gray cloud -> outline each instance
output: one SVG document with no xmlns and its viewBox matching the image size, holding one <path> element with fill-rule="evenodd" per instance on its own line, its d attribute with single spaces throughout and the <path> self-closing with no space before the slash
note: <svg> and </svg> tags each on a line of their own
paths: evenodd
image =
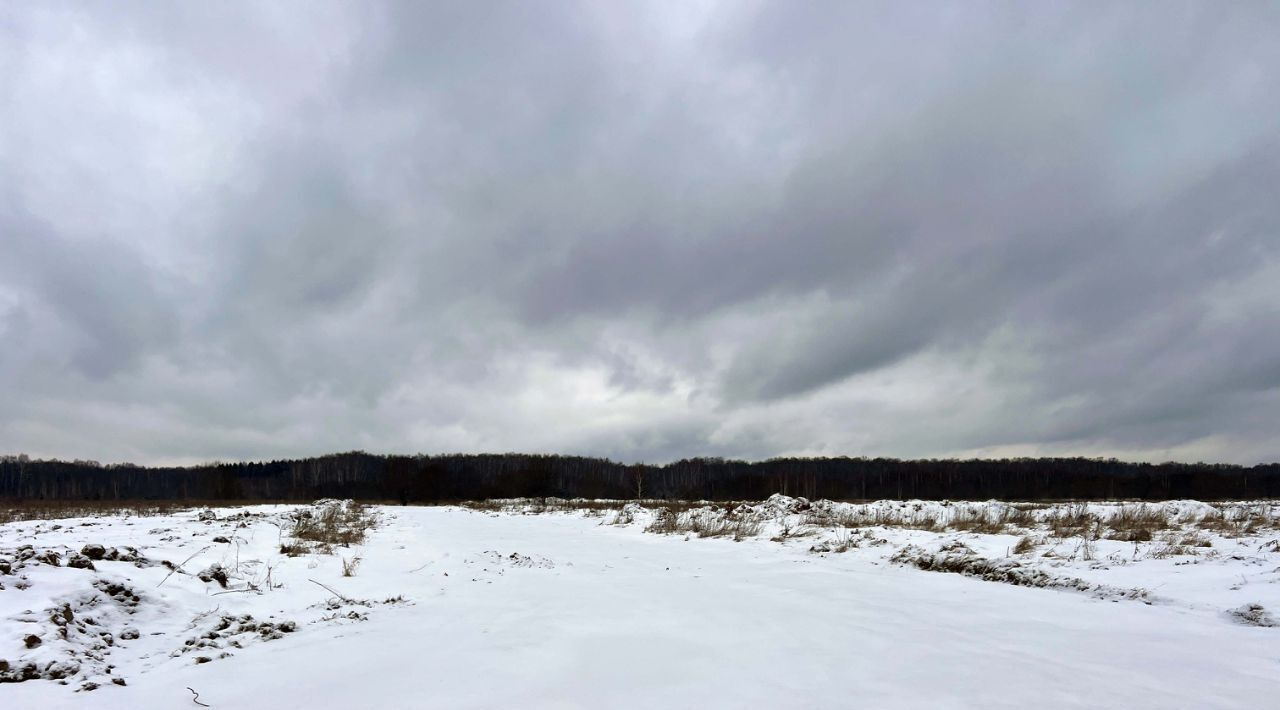
<svg viewBox="0 0 1280 710">
<path fill-rule="evenodd" d="M 1250 462 L 1280 458 L 1269 424 L 1280 411 L 1280 208 L 1271 194 L 1280 179 L 1280 146 L 1270 117 L 1280 114 L 1280 12 L 1266 4 L 973 5 L 942 10 L 894 3 L 639 4 L 624 7 L 568 2 L 477 7 L 464 3 L 212 7 L 33 5 L 0 10 L 0 332 L 10 346 L 0 353 L 0 451 L 147 461 L 286 456 L 353 448 L 387 451 L 540 450 L 658 461 L 698 454 L 757 457 L 802 453 L 898 455 L 1069 453 Z"/>
<path fill-rule="evenodd" d="M 15 324 L 11 342 L 15 349 L 29 349 L 62 362 L 72 373 L 100 380 L 135 364 L 139 358 L 172 342 L 177 331 L 176 316 L 168 304 L 162 277 L 152 272 L 131 246 L 97 239 L 71 244 L 61 239 L 48 226 L 22 212 L 0 211 L 0 223 L 6 233 L 6 260 L 0 271 L 8 284 L 18 289 L 19 296 L 11 317 Z M 37 317 L 58 334 L 44 332 L 29 321 Z"/>
</svg>

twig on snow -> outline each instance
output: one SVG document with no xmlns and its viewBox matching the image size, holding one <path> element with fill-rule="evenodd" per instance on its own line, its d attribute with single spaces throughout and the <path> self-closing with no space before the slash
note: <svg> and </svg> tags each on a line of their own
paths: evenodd
<svg viewBox="0 0 1280 710">
<path fill-rule="evenodd" d="M 232 593 L 237 593 L 256 592 L 260 590 L 252 587 L 248 587 L 246 588 L 238 589 L 234 589 L 217 592 L 210 594 L 210 596 L 215 596 Z"/>
<path fill-rule="evenodd" d="M 343 601 L 350 603 L 352 600 L 334 589 L 313 579 L 307 579 L 311 582 L 318 585 L 332 593 Z"/>
<path fill-rule="evenodd" d="M 198 550 L 187 558 L 181 563 L 170 570 L 169 574 L 157 584 L 157 588 L 162 585 L 166 580 L 176 572 L 180 570 L 183 566 L 197 555 L 207 550 L 212 546 L 207 546 Z"/>
</svg>

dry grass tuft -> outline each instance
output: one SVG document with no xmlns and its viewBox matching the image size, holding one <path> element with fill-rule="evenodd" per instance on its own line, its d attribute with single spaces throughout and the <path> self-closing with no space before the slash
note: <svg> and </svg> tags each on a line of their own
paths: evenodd
<svg viewBox="0 0 1280 710">
<path fill-rule="evenodd" d="M 1019 555 L 1033 552 L 1039 544 L 1038 540 L 1030 535 L 1023 535 L 1013 548 L 1011 553 Z"/>
<path fill-rule="evenodd" d="M 1276 529 L 1278 522 L 1271 512 L 1270 506 L 1263 504 L 1256 505 L 1218 505 L 1198 520 L 1190 522 L 1196 528 L 1217 533 L 1225 537 L 1233 538 L 1255 536 L 1267 530 Z"/>
<path fill-rule="evenodd" d="M 982 534 L 998 534 L 1002 532 L 1006 525 L 1003 517 L 998 514 L 995 516 L 989 515 L 987 509 L 966 509 L 959 511 L 946 526 L 947 529 L 963 532 L 968 532 Z"/>
<path fill-rule="evenodd" d="M 1086 536 L 1098 521 L 1096 516 L 1089 511 L 1085 504 L 1071 504 L 1061 509 L 1053 511 L 1045 517 L 1045 522 L 1055 537 L 1064 538 L 1082 536 Z"/>
<path fill-rule="evenodd" d="M 347 558 L 342 558 L 342 577 L 351 577 L 355 576 L 358 567 L 362 559 L 360 556 L 355 556 L 349 559 Z"/>
<path fill-rule="evenodd" d="M 653 522 L 646 528 L 646 532 L 660 534 L 693 534 L 700 538 L 709 538 L 730 537 L 736 541 L 759 535 L 761 528 L 760 522 L 741 518 L 734 518 L 727 515 L 704 514 L 703 510 L 679 510 L 674 507 L 657 508 Z"/>
<path fill-rule="evenodd" d="M 377 524 L 377 516 L 368 508 L 356 501 L 319 501 L 315 506 L 294 511 L 290 515 L 292 522 L 288 532 L 292 539 L 281 544 L 280 553 L 290 556 L 312 553 L 330 554 L 335 547 L 349 547 L 362 544 L 367 532 Z"/>
<path fill-rule="evenodd" d="M 858 508 L 852 509 L 808 513 L 803 519 L 803 524 L 813 527 L 840 527 L 853 529 L 871 527 L 914 529 L 930 531 L 946 529 L 944 525 L 934 514 L 910 510 L 892 510 L 880 508 Z"/>
<path fill-rule="evenodd" d="M 1161 507 L 1142 504 L 1126 504 L 1119 507 L 1105 522 L 1107 530 L 1105 537 L 1110 539 L 1131 542 L 1143 542 L 1150 541 L 1155 533 L 1171 529 L 1174 523 Z"/>
</svg>

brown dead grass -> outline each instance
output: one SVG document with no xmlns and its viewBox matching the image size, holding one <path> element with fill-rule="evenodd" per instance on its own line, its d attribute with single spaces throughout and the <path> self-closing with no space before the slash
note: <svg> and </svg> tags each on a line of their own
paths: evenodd
<svg viewBox="0 0 1280 710">
<path fill-rule="evenodd" d="M 0 524 L 32 520 L 53 520 L 84 517 L 121 516 L 148 517 L 173 514 L 192 509 L 223 505 L 237 505 L 231 502 L 199 501 L 182 502 L 176 501 L 85 501 L 65 500 L 43 501 L 23 500 L 19 501 L 0 501 Z"/>
<path fill-rule="evenodd" d="M 282 544 L 281 552 L 291 556 L 308 552 L 329 553 L 335 547 L 349 547 L 362 544 L 367 532 L 376 525 L 376 516 L 368 507 L 356 502 L 350 501 L 344 503 L 338 502 L 301 509 L 293 513 L 293 524 L 289 531 L 292 541 Z"/>
<path fill-rule="evenodd" d="M 664 507 L 657 510 L 653 522 L 646 528 L 646 532 L 661 534 L 691 534 L 701 538 L 719 538 L 728 537 L 738 541 L 759 535 L 761 530 L 761 525 L 758 521 L 726 516 L 703 516 L 696 510 L 681 510 L 671 507 Z"/>
<path fill-rule="evenodd" d="M 1026 554 L 1034 551 L 1040 542 L 1031 535 L 1023 535 L 1012 549 L 1012 554 Z"/>
<path fill-rule="evenodd" d="M 966 509 L 958 512 L 945 527 L 950 530 L 983 534 L 998 534 L 1004 531 L 1007 525 L 1002 515 L 983 509 Z"/>
<path fill-rule="evenodd" d="M 1234 538 L 1255 536 L 1267 531 L 1280 527 L 1280 523 L 1272 513 L 1268 505 L 1217 505 L 1199 520 L 1192 522 L 1193 527 L 1203 530 L 1213 532 L 1228 538 Z"/>
<path fill-rule="evenodd" d="M 1159 507 L 1139 503 L 1122 505 L 1105 520 L 1106 531 L 1104 537 L 1115 540 L 1131 542 L 1144 542 L 1152 540 L 1154 535 L 1172 528 L 1176 523 Z"/>
<path fill-rule="evenodd" d="M 1044 521 L 1051 532 L 1055 537 L 1064 538 L 1082 536 L 1086 536 L 1098 522 L 1097 518 L 1084 504 L 1072 504 L 1060 510 L 1054 511 L 1045 517 Z"/>
</svg>

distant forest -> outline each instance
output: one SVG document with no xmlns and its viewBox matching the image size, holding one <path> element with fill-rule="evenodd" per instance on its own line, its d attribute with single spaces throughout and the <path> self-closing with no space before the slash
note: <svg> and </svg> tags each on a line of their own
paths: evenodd
<svg viewBox="0 0 1280 710">
<path fill-rule="evenodd" d="M 603 459 L 570 456 L 510 454 L 389 456 L 352 452 L 298 460 L 207 464 L 187 467 L 146 467 L 129 464 L 102 465 L 92 461 L 31 460 L 24 456 L 0 457 L 0 498 L 7 500 L 65 500 L 292 501 L 331 497 L 418 503 L 521 497 L 700 500 L 758 500 L 774 493 L 840 500 L 909 499 L 953 500 L 1176 499 L 1226 500 L 1280 497 L 1280 464 L 1243 466 L 1197 463 L 1150 464 L 1086 458 L 1027 458 L 992 460 L 903 460 L 883 458 L 783 458 L 754 462 L 706 458 L 687 459 L 664 465 L 623 464 Z"/>
</svg>

